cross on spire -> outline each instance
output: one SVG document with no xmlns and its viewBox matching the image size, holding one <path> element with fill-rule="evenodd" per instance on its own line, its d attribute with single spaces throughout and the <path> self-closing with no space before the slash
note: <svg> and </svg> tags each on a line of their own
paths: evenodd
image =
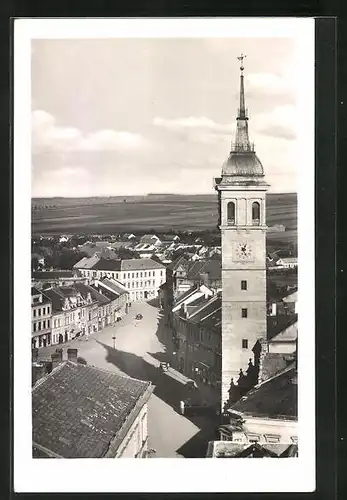
<svg viewBox="0 0 347 500">
<path fill-rule="evenodd" d="M 241 54 L 241 55 L 236 58 L 240 61 L 241 64 L 240 69 L 242 72 L 244 69 L 243 62 L 244 58 L 248 57 L 242 53 Z"/>
</svg>

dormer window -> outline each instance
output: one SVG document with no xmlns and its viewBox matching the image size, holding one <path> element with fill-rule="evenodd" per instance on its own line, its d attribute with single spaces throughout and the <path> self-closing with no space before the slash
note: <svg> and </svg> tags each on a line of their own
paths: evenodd
<svg viewBox="0 0 347 500">
<path fill-rule="evenodd" d="M 227 224 L 230 225 L 235 225 L 235 203 L 232 201 L 230 201 L 227 206 Z"/>
<path fill-rule="evenodd" d="M 260 206 L 259 202 L 253 202 L 252 205 L 252 225 L 260 225 Z"/>
</svg>

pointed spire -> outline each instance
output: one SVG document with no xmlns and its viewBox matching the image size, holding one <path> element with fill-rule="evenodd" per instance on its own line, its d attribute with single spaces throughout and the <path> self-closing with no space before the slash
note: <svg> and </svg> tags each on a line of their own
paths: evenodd
<svg viewBox="0 0 347 500">
<path fill-rule="evenodd" d="M 247 56 L 241 53 L 241 56 L 238 57 L 238 59 L 241 63 L 240 69 L 241 73 L 240 78 L 240 106 L 238 111 L 238 115 L 237 119 L 239 120 L 240 119 L 247 120 L 245 105 L 244 86 L 244 79 L 243 70 L 244 72 L 243 59 Z"/>
<path fill-rule="evenodd" d="M 244 69 L 243 60 L 247 56 L 241 53 L 241 54 L 238 58 L 241 64 L 240 67 L 241 74 L 240 75 L 240 106 L 238 110 L 237 123 L 237 127 L 236 134 L 235 143 L 232 148 L 233 151 L 238 152 L 248 152 L 253 151 L 253 147 L 250 143 L 248 133 L 248 122 L 247 111 L 245 105 L 244 78 L 244 74 L 243 73 Z"/>
</svg>

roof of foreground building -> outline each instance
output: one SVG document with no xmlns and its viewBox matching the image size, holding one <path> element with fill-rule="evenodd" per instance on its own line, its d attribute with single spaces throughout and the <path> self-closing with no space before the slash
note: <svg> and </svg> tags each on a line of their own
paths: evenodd
<svg viewBox="0 0 347 500">
<path fill-rule="evenodd" d="M 143 406 L 148 400 L 153 390 L 151 383 L 119 375 L 107 370 L 101 369 L 91 366 L 66 361 L 61 364 L 48 375 L 40 379 L 32 389 L 33 445 L 33 457 L 86 458 L 99 458 L 107 456 L 110 445 L 114 451 L 119 447 L 134 420 Z"/>
</svg>

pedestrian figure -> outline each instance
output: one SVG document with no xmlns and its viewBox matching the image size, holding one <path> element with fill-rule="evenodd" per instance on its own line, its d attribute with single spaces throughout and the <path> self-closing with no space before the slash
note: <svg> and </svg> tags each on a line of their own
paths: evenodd
<svg viewBox="0 0 347 500">
<path fill-rule="evenodd" d="M 180 411 L 182 415 L 184 415 L 184 411 L 185 407 L 184 401 L 180 401 Z"/>
</svg>

